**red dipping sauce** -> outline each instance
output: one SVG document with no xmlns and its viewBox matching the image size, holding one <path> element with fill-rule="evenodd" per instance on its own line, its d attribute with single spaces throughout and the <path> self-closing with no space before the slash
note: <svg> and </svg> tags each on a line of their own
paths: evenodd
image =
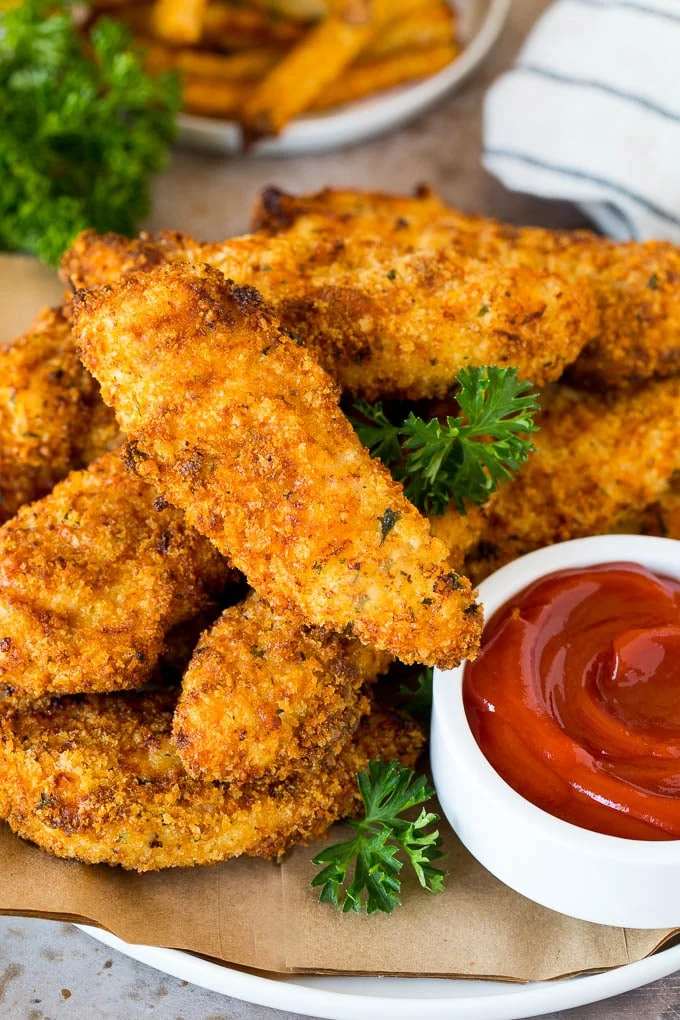
<svg viewBox="0 0 680 1020">
<path fill-rule="evenodd" d="M 618 563 L 560 571 L 543 577 L 518 594 L 495 613 L 485 628 L 479 658 L 464 669 L 463 692 L 466 715 L 478 745 L 498 773 L 521 795 L 548 812 L 588 830 L 635 839 L 654 840 L 680 838 L 680 582 L 659 576 L 636 564 Z"/>
</svg>

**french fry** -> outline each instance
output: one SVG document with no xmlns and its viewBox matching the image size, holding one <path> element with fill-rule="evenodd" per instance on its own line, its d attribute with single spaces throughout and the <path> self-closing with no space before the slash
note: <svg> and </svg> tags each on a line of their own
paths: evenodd
<svg viewBox="0 0 680 1020">
<path fill-rule="evenodd" d="M 363 98 L 376 92 L 397 86 L 416 79 L 428 77 L 440 70 L 456 58 L 459 52 L 457 45 L 451 41 L 447 44 L 425 49 L 408 51 L 370 63 L 354 65 L 347 70 L 342 78 L 330 85 L 312 104 L 311 109 L 316 112 Z"/>
<path fill-rule="evenodd" d="M 309 23 L 320 20 L 329 13 L 329 6 L 327 0 L 251 0 L 253 5 L 277 17 L 304 23 Z"/>
<path fill-rule="evenodd" d="M 284 48 L 293 44 L 303 36 L 306 30 L 302 24 L 269 18 L 264 12 L 255 9 L 237 8 L 226 2 L 208 3 L 204 17 L 201 44 L 222 51 L 244 50 L 268 46 Z M 152 5 L 147 3 L 135 3 L 116 10 L 116 19 L 121 21 L 135 34 L 150 39 L 158 38 L 152 17 Z"/>
<path fill-rule="evenodd" d="M 204 16 L 202 42 L 228 49 L 248 49 L 258 46 L 274 44 L 283 46 L 292 44 L 303 38 L 307 28 L 300 23 L 270 16 L 258 9 L 237 7 L 221 0 L 208 4 Z"/>
<path fill-rule="evenodd" d="M 249 0 L 242 6 L 242 0 L 157 0 L 153 3 L 130 0 L 93 0 L 94 19 L 98 11 L 115 6 L 116 17 L 128 26 L 146 53 L 147 67 L 153 72 L 177 69 L 183 81 L 185 110 L 201 115 L 237 119 L 243 127 L 246 140 L 280 132 L 290 120 L 308 110 L 321 111 L 436 72 L 458 54 L 454 43 L 455 13 L 445 0 Z M 323 18 L 311 27 L 309 19 Z M 184 44 L 189 39 L 198 46 Z"/>
<path fill-rule="evenodd" d="M 155 30 L 154 34 L 166 41 L 178 44 L 190 44 L 198 42 L 201 38 L 204 15 L 208 0 L 156 0 L 152 9 L 152 23 Z"/>
<path fill-rule="evenodd" d="M 183 77 L 210 78 L 216 81 L 252 81 L 262 78 L 281 58 L 281 51 L 273 48 L 266 48 L 247 50 L 231 54 L 216 53 L 198 49 L 174 48 L 150 39 L 139 39 L 140 44 L 146 51 L 146 67 L 153 73 L 177 69 Z"/>
<path fill-rule="evenodd" d="M 238 112 L 243 106 L 247 93 L 251 86 L 246 83 L 202 76 L 186 75 L 183 79 L 183 86 L 184 108 L 188 112 L 204 116 L 228 119 L 236 119 Z"/>
<path fill-rule="evenodd" d="M 452 8 L 446 3 L 442 2 L 431 8 L 404 17 L 387 25 L 371 42 L 360 56 L 358 63 L 371 62 L 405 50 L 426 48 L 447 44 L 454 37 L 455 16 Z"/>
<path fill-rule="evenodd" d="M 358 24 L 349 22 L 338 16 L 331 16 L 312 29 L 298 45 L 292 49 L 251 94 L 239 116 L 247 138 L 253 138 L 279 133 L 289 121 L 307 109 L 330 88 L 364 48 L 373 35 L 374 27 L 370 20 Z"/>
<path fill-rule="evenodd" d="M 379 29 L 399 21 L 404 18 L 433 9 L 433 0 L 371 0 L 373 17 L 374 22 Z"/>
</svg>

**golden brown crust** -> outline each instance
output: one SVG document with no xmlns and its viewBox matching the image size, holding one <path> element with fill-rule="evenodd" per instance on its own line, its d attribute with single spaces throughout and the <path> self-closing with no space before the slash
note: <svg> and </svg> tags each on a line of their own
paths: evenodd
<svg viewBox="0 0 680 1020">
<path fill-rule="evenodd" d="M 457 230 L 460 242 L 468 253 L 493 261 L 546 268 L 592 288 L 598 308 L 599 325 L 593 337 L 569 371 L 570 379 L 576 383 L 606 390 L 639 382 L 652 377 L 665 378 L 680 372 L 680 249 L 666 241 L 656 241 L 619 243 L 582 231 L 553 232 L 539 228 L 513 228 L 491 221 L 471 219 L 464 230 Z"/>
<path fill-rule="evenodd" d="M 680 250 L 667 242 L 649 242 L 637 244 L 632 243 L 605 247 L 601 258 L 593 257 L 588 268 L 588 260 L 580 259 L 578 265 L 580 273 L 590 270 L 597 282 L 596 287 L 603 325 L 599 338 L 586 347 L 570 370 L 570 376 L 574 382 L 596 388 L 602 388 L 633 383 L 653 377 L 664 378 L 680 373 Z"/>
<path fill-rule="evenodd" d="M 12 517 L 21 506 L 45 495 L 71 470 L 84 467 L 95 457 L 117 444 L 119 432 L 113 415 L 100 398 L 98 384 L 84 368 L 78 358 L 69 325 L 58 309 L 47 309 L 41 313 L 29 331 L 14 342 L 11 347 L 0 349 L 0 523 Z"/>
<path fill-rule="evenodd" d="M 64 297 L 66 310 L 70 312 L 70 302 L 75 292 L 82 289 L 113 283 L 122 275 L 143 271 L 165 262 L 180 259 L 185 251 L 191 252 L 198 244 L 188 235 L 179 231 L 162 231 L 154 235 L 143 232 L 134 241 L 116 233 L 99 234 L 91 228 L 78 235 L 61 260 L 60 277 L 68 287 Z"/>
<path fill-rule="evenodd" d="M 175 244 L 170 236 L 160 237 L 154 254 L 149 254 L 155 242 L 146 236 L 137 242 L 82 234 L 64 260 L 63 272 L 77 288 L 107 284 L 131 268 L 153 264 L 154 260 L 203 262 L 219 269 L 226 277 L 257 288 L 274 309 L 283 326 L 303 339 L 343 387 L 372 399 L 390 394 L 416 399 L 446 395 L 460 369 L 468 365 L 511 364 L 538 385 L 558 377 L 596 332 L 595 306 L 587 286 L 568 284 L 561 276 L 523 266 L 500 267 L 469 257 L 448 245 L 418 247 L 408 243 L 392 216 L 389 230 L 380 225 L 356 233 L 348 229 L 342 217 L 330 224 L 321 216 L 297 220 L 289 232 L 278 236 L 254 234 L 217 244 L 201 245 L 182 236 Z"/>
<path fill-rule="evenodd" d="M 241 783 L 256 781 L 280 781 L 301 770 L 332 761 L 370 707 L 363 688 L 387 669 L 391 658 L 348 638 L 306 626 L 290 614 L 275 613 L 258 595 L 251 595 L 242 603 L 231 608 L 202 636 L 183 679 L 173 727 L 175 746 L 188 772 L 195 777 Z"/>
<path fill-rule="evenodd" d="M 255 290 L 231 284 L 216 270 L 182 263 L 124 279 L 116 286 L 76 297 L 76 331 L 85 363 L 98 379 L 129 439 L 126 456 L 137 472 L 150 481 L 226 554 L 276 610 L 295 609 L 311 624 L 353 634 L 363 641 L 405 660 L 450 666 L 475 652 L 482 622 L 467 581 L 452 572 L 443 544 L 431 538 L 428 525 L 381 464 L 371 459 L 337 405 L 338 390 L 308 352 L 280 328 Z"/>
<path fill-rule="evenodd" d="M 117 452 L 98 459 L 87 471 L 73 473 L 42 500 L 23 509 L 0 529 L 0 683 L 18 694 L 32 696 L 141 687 L 153 671 L 168 631 L 200 610 L 231 578 L 230 567 L 208 541 L 186 525 L 182 512 L 159 503 L 153 490 L 125 469 Z"/>
<path fill-rule="evenodd" d="M 680 447 L 678 443 L 678 422 L 680 415 L 680 378 L 646 383 L 635 390 L 614 391 L 609 397 L 576 391 L 561 385 L 544 395 L 544 408 L 534 440 L 536 450 L 515 480 L 500 490 L 482 512 L 483 524 L 479 529 L 478 544 L 469 551 L 465 567 L 476 582 L 504 563 L 544 545 L 595 534 L 638 530 L 638 515 L 664 493 L 674 473 L 680 469 Z M 434 526 L 444 540 L 447 524 Z M 458 516 L 453 507 L 445 516 Z"/>
<path fill-rule="evenodd" d="M 302 217 L 321 214 L 327 217 L 333 217 L 344 223 L 350 223 L 358 216 L 373 216 L 383 221 L 382 230 L 385 231 L 386 221 L 392 218 L 394 231 L 408 230 L 414 219 L 419 223 L 428 222 L 448 213 L 447 205 L 429 188 L 424 186 L 416 188 L 412 197 L 372 191 L 326 188 L 318 192 L 299 196 L 288 193 L 277 187 L 270 186 L 263 189 L 257 197 L 251 214 L 250 229 L 254 232 L 264 232 L 275 234 L 286 232 Z"/>
<path fill-rule="evenodd" d="M 380 709 L 363 722 L 355 739 L 345 748 L 330 768 L 310 771 L 283 784 L 257 791 L 188 777 L 172 745 L 171 730 L 175 696 L 168 692 L 80 696 L 46 700 L 25 707 L 0 704 L 0 810 L 16 833 L 53 854 L 90 863 L 104 863 L 142 871 L 213 863 L 243 854 L 273 858 L 295 844 L 321 836 L 333 822 L 354 812 L 358 805 L 356 773 L 378 756 L 414 765 L 425 739 L 416 723 Z"/>
<path fill-rule="evenodd" d="M 429 518 L 431 531 L 433 535 L 444 543 L 448 550 L 453 565 L 459 570 L 464 571 L 467 557 L 476 547 L 487 525 L 487 515 L 490 509 L 489 505 L 481 507 L 468 505 L 466 514 L 461 514 L 454 505 L 450 505 L 444 514 L 432 514 Z"/>
<path fill-rule="evenodd" d="M 255 283 L 276 306 L 280 319 L 318 347 L 325 364 L 349 388 L 359 388 L 371 398 L 383 390 L 416 398 L 444 393 L 443 369 L 459 370 L 451 361 L 454 333 L 457 352 L 469 359 L 475 356 L 474 336 L 488 335 L 483 355 L 495 363 L 510 363 L 513 355 L 523 375 L 540 385 L 554 378 L 584 348 L 570 372 L 573 382 L 597 388 L 628 385 L 654 376 L 667 377 L 680 371 L 680 251 L 667 241 L 618 244 L 585 231 L 551 231 L 540 228 L 520 228 L 458 213 L 431 196 L 413 198 L 328 189 L 315 195 L 296 197 L 268 188 L 255 210 L 255 222 L 262 234 L 202 248 L 201 258 L 243 282 Z M 405 283 L 418 280 L 413 262 L 435 260 L 439 254 L 445 265 L 455 259 L 459 296 L 449 325 L 446 292 L 435 289 L 438 303 L 428 316 L 426 330 L 445 314 L 445 332 L 431 328 L 439 367 L 426 365 L 417 344 L 418 295 L 398 320 L 408 330 L 405 341 L 392 335 L 392 298 L 401 298 L 398 285 L 387 292 L 379 272 L 396 271 L 404 258 Z M 97 263 L 108 264 L 107 247 L 90 238 L 89 272 L 80 274 L 81 284 L 97 284 Z M 472 322 L 480 287 L 490 289 L 496 321 Z M 527 305 L 524 318 L 533 316 L 544 287 L 549 294 L 544 321 L 518 318 L 517 307 Z M 171 245 L 161 239 L 162 257 L 174 257 Z M 402 359 L 411 360 L 410 373 L 399 366 Z M 191 244 L 181 257 L 197 257 Z M 330 338 L 329 348 L 321 326 L 322 319 Z M 541 358 L 549 348 L 552 353 L 541 366 Z M 359 373 L 353 359 L 363 359 Z"/>
<path fill-rule="evenodd" d="M 627 385 L 653 377 L 666 377 L 680 373 L 680 249 L 666 241 L 616 243 L 587 231 L 554 231 L 532 227 L 516 227 L 481 217 L 466 216 L 427 195 L 426 200 L 356 191 L 328 189 L 308 196 L 292 196 L 274 189 L 266 189 L 255 209 L 255 224 L 271 234 L 286 235 L 293 244 L 308 231 L 321 232 L 326 240 L 335 233 L 368 244 L 379 238 L 397 250 L 456 250 L 461 258 L 479 258 L 503 272 L 511 266 L 550 271 L 573 284 L 590 290 L 597 305 L 597 323 L 586 346 L 569 373 L 574 382 L 598 388 Z"/>
</svg>

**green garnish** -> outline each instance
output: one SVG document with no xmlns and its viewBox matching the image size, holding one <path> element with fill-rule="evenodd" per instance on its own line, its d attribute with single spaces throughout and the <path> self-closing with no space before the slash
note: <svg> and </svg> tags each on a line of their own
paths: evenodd
<svg viewBox="0 0 680 1020">
<path fill-rule="evenodd" d="M 401 517 L 401 513 L 390 508 L 386 508 L 383 515 L 379 516 L 378 519 L 380 525 L 381 535 L 380 545 L 382 545 L 390 531 L 392 530 Z"/>
<path fill-rule="evenodd" d="M 179 82 L 174 74 L 151 77 L 144 69 L 140 56 L 130 48 L 130 34 L 123 26 L 106 18 L 98 21 L 85 42 L 72 20 L 70 0 L 27 0 L 0 13 L 0 248 L 33 252 L 46 262 L 55 263 L 76 234 L 87 227 L 131 235 L 150 208 L 149 176 L 165 166 L 167 147 L 175 136 L 175 116 L 180 104 Z"/>
<path fill-rule="evenodd" d="M 429 719 L 431 712 L 433 696 L 433 667 L 422 667 L 415 679 L 415 685 L 401 684 L 399 688 L 399 694 L 402 700 L 400 706 L 410 714 L 418 718 Z"/>
<path fill-rule="evenodd" d="M 358 785 L 365 808 L 365 816 L 362 820 L 348 822 L 357 832 L 353 838 L 326 848 L 313 859 L 314 864 L 324 866 L 310 884 L 321 889 L 319 901 L 329 903 L 345 912 L 360 912 L 365 907 L 367 915 L 379 911 L 390 913 L 400 904 L 402 861 L 396 856 L 401 851 L 413 868 L 421 886 L 432 892 L 442 892 L 444 885 L 445 872 L 433 866 L 432 862 L 443 859 L 439 831 L 425 832 L 426 828 L 439 820 L 439 816 L 423 808 L 415 822 L 399 817 L 403 812 L 430 799 L 434 793 L 423 776 L 415 778 L 413 772 L 396 761 L 388 763 L 375 759 L 369 763 L 367 772 L 358 773 Z"/>
<path fill-rule="evenodd" d="M 533 420 L 539 406 L 538 397 L 529 382 L 519 382 L 516 368 L 468 367 L 457 376 L 458 390 L 455 395 L 462 413 L 460 417 L 448 417 L 443 425 L 437 418 L 426 421 L 412 412 L 400 426 L 389 421 L 379 401 L 374 405 L 358 400 L 354 406 L 363 418 L 351 420 L 362 443 L 390 469 L 395 480 L 402 482 L 407 498 L 425 513 L 442 514 L 452 499 L 461 513 L 465 513 L 465 503 L 483 504 L 502 482 L 511 480 L 534 448 L 529 436 L 538 429 Z"/>
</svg>

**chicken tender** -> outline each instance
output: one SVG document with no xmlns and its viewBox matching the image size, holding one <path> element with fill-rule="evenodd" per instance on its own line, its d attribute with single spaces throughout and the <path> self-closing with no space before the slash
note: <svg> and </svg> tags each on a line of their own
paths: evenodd
<svg viewBox="0 0 680 1020">
<path fill-rule="evenodd" d="M 477 545 L 487 526 L 487 520 L 491 505 L 490 502 L 484 506 L 468 505 L 466 514 L 460 513 L 454 503 L 450 504 L 445 513 L 429 515 L 430 526 L 432 534 L 443 542 L 449 551 L 450 558 L 455 568 L 462 572 L 465 570 L 466 559 L 472 552 L 477 550 Z M 523 466 L 522 471 L 527 470 Z"/>
<path fill-rule="evenodd" d="M 299 244 L 299 238 L 320 233 L 329 245 L 334 239 L 351 247 L 389 245 L 396 253 L 417 250 L 456 250 L 461 258 L 481 258 L 504 273 L 509 266 L 547 270 L 592 292 L 597 305 L 598 326 L 569 374 L 576 383 L 607 389 L 654 377 L 666 377 L 680 372 L 680 249 L 666 241 L 616 243 L 587 231 L 554 231 L 531 227 L 515 227 L 489 219 L 462 215 L 427 192 L 413 198 L 328 189 L 313 195 L 295 197 L 273 189 L 265 189 L 255 209 L 254 222 L 258 229 L 288 238 L 291 244 Z"/>
<path fill-rule="evenodd" d="M 218 244 L 200 244 L 184 235 L 169 234 L 128 243 L 114 235 L 82 234 L 64 259 L 63 272 L 73 288 L 89 288 L 113 282 L 123 273 L 169 260 L 207 263 L 238 283 L 255 286 L 274 309 L 283 326 L 305 341 L 342 387 L 371 399 L 388 395 L 414 398 L 446 396 L 459 370 L 469 365 L 510 364 L 538 385 L 557 378 L 596 332 L 596 309 L 587 286 L 569 284 L 560 276 L 524 266 L 499 267 L 451 250 L 396 248 L 379 236 L 370 242 L 339 229 L 326 232 L 324 221 L 316 229 L 296 230 L 295 236 L 248 235 Z"/>
<path fill-rule="evenodd" d="M 358 733 L 329 767 L 308 771 L 281 785 L 254 792 L 250 788 L 193 779 L 186 774 L 172 744 L 171 732 L 175 695 L 170 692 L 87 695 L 44 700 L 28 706 L 0 705 L 0 812 L 16 834 L 55 855 L 91 863 L 104 863 L 142 871 L 213 863 L 244 854 L 275 858 L 293 845 L 322 836 L 332 823 L 355 812 L 360 805 L 355 775 L 374 758 L 397 759 L 413 767 L 425 740 L 417 723 L 381 709 L 362 722 Z"/>
<path fill-rule="evenodd" d="M 16 694 L 35 698 L 48 694 L 117 690 L 142 686 L 152 673 L 169 631 L 198 612 L 232 577 L 231 567 L 210 543 L 186 524 L 183 514 L 158 500 L 152 488 L 126 470 L 117 452 L 98 459 L 88 470 L 72 473 L 44 499 L 24 508 L 0 529 L 0 683 Z"/>
<path fill-rule="evenodd" d="M 680 469 L 680 447 L 678 443 L 678 421 L 680 417 L 680 378 L 650 382 L 634 391 L 623 390 L 604 397 L 559 386 L 545 395 L 544 408 L 534 440 L 536 450 L 513 482 L 498 491 L 479 517 L 471 522 L 478 532 L 478 543 L 470 549 L 464 564 L 476 582 L 508 561 L 545 545 L 595 534 L 638 530 L 640 513 L 665 492 L 674 473 Z M 432 518 L 432 531 L 446 541 L 448 527 L 460 527 L 454 507 L 439 519 Z"/>
<path fill-rule="evenodd" d="M 17 339 L 11 347 L 0 349 L 0 523 L 12 517 L 21 506 L 45 495 L 74 468 L 84 468 L 93 458 L 117 445 L 119 435 L 113 413 L 101 400 L 98 384 L 84 368 L 78 358 L 69 325 L 59 310 L 48 310 L 41 313 L 29 332 Z"/>
<path fill-rule="evenodd" d="M 289 614 L 276 614 L 258 595 L 251 595 L 242 603 L 231 608 L 202 637 L 184 677 L 173 728 L 176 749 L 188 772 L 195 777 L 241 783 L 263 780 L 284 780 L 296 771 L 332 761 L 370 707 L 363 689 L 389 667 L 390 656 L 362 645 L 358 641 L 304 625 Z"/>
<path fill-rule="evenodd" d="M 279 326 L 254 289 L 233 285 L 212 268 L 181 264 L 160 267 L 111 287 L 77 295 L 75 310 L 76 331 L 85 363 L 99 381 L 129 440 L 126 457 L 135 470 L 188 515 L 186 519 L 225 553 L 276 611 L 297 610 L 307 623 L 350 634 L 405 661 L 452 666 L 476 651 L 482 619 L 467 581 L 452 570 L 443 544 L 431 538 L 428 525 L 380 463 L 371 459 L 338 406 L 337 388 L 307 350 Z"/>
<path fill-rule="evenodd" d="M 492 221 L 484 223 L 478 234 L 479 221 L 473 221 L 472 228 L 458 234 L 469 239 L 464 249 L 469 253 L 503 265 L 509 263 L 535 268 L 544 267 L 576 283 L 581 282 L 594 290 L 600 326 L 569 371 L 570 378 L 576 383 L 606 390 L 656 377 L 662 378 L 680 373 L 680 249 L 666 241 L 616 243 L 586 232 L 553 232 L 537 228 L 510 228 Z"/>
<path fill-rule="evenodd" d="M 253 232 L 284 233 L 302 220 L 310 221 L 311 217 L 320 215 L 348 225 L 352 230 L 360 217 L 365 224 L 367 218 L 371 218 L 383 237 L 389 236 L 390 220 L 393 231 L 401 233 L 407 230 L 410 244 L 412 237 L 411 231 L 454 212 L 430 188 L 421 186 L 410 196 L 363 190 L 326 188 L 318 192 L 305 195 L 293 195 L 271 185 L 263 189 L 257 198 L 251 216 L 250 227 Z"/>
</svg>

